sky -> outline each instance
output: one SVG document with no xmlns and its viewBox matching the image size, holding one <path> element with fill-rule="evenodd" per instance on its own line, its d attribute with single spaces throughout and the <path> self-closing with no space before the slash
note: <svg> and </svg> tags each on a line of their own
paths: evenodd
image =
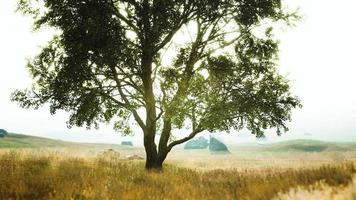
<svg viewBox="0 0 356 200">
<path fill-rule="evenodd" d="M 269 142 L 291 139 L 314 139 L 330 141 L 356 141 L 356 65 L 355 61 L 356 33 L 356 25 L 354 27 L 356 0 L 286 0 L 288 7 L 293 8 L 299 7 L 303 18 L 295 27 L 282 30 L 279 37 L 281 41 L 280 45 L 280 73 L 288 78 L 292 86 L 292 92 L 302 100 L 303 108 L 294 110 L 292 120 L 288 125 L 291 130 L 280 137 L 275 136 L 273 129 L 266 132 Z M 142 144 L 142 134 L 137 128 L 135 137 L 123 138 L 112 130 L 112 126 L 102 125 L 99 130 L 87 130 L 83 128 L 68 129 L 66 125 L 68 114 L 64 112 L 59 112 L 55 115 L 50 115 L 48 107 L 44 107 L 37 110 L 28 110 L 20 108 L 16 103 L 10 101 L 10 94 L 16 89 L 28 88 L 32 83 L 30 76 L 26 68 L 26 59 L 36 55 L 51 37 L 53 30 L 45 29 L 36 32 L 32 32 L 32 18 L 22 16 L 20 13 L 15 13 L 16 1 L 0 0 L 0 127 L 12 132 L 79 142 L 117 143 L 123 140 L 133 140 L 136 146 Z M 257 141 L 247 131 L 243 130 L 229 135 L 217 134 L 223 141 L 240 143 Z"/>
</svg>

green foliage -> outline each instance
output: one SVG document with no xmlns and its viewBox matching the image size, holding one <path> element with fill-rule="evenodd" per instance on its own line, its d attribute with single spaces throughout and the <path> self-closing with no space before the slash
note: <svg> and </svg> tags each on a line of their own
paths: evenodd
<svg viewBox="0 0 356 200">
<path fill-rule="evenodd" d="M 49 26 L 58 30 L 56 35 L 40 54 L 29 62 L 28 67 L 35 82 L 30 90 L 13 92 L 12 99 L 25 108 L 32 107 L 36 108 L 49 102 L 52 115 L 58 110 L 65 110 L 71 113 L 68 126 L 77 126 L 96 127 L 102 122 L 115 121 L 115 129 L 131 135 L 130 122 L 134 118 L 146 135 L 154 135 L 145 139 L 150 139 L 151 147 L 157 132 L 162 132 L 161 151 L 168 153 L 173 146 L 180 144 L 192 138 L 198 133 L 206 130 L 210 132 L 247 128 L 258 137 L 262 137 L 265 129 L 276 128 L 278 134 L 288 130 L 285 124 L 291 117 L 291 110 L 301 105 L 298 98 L 290 94 L 289 82 L 279 74 L 276 68 L 278 59 L 278 42 L 273 33 L 276 24 L 291 24 L 298 16 L 283 9 L 282 0 L 187 0 L 125 0 L 121 1 L 105 0 L 67 0 L 63 1 L 51 0 L 20 0 L 18 10 L 33 17 L 35 21 L 34 28 Z M 175 59 L 168 66 L 161 63 L 165 50 L 171 49 L 169 43 L 177 44 L 180 50 L 176 52 Z M 166 144 L 173 137 L 171 129 L 191 128 L 192 132 L 189 137 Z M 186 27 L 192 30 L 191 40 L 179 45 L 176 39 Z M 141 115 L 140 109 L 145 109 L 145 114 Z"/>
<path fill-rule="evenodd" d="M 49 101 L 53 115 L 57 110 L 62 109 L 69 111 L 73 111 L 68 122 L 69 126 L 75 125 L 80 126 L 85 125 L 89 128 L 92 124 L 97 125 L 97 122 L 101 122 L 110 121 L 113 117 L 118 115 L 123 116 L 118 106 L 105 96 L 115 96 L 113 86 L 107 83 L 112 75 L 109 68 L 118 65 L 130 66 L 133 63 L 129 59 L 135 54 L 134 49 L 130 48 L 131 42 L 126 39 L 119 21 L 112 17 L 114 12 L 110 4 L 99 1 L 89 1 L 85 2 L 73 1 L 66 1 L 62 2 L 54 1 L 45 1 L 45 7 L 49 9 L 44 13 L 34 16 L 36 20 L 35 25 L 40 27 L 44 25 L 48 25 L 59 29 L 61 33 L 55 37 L 43 51 L 29 63 L 28 67 L 36 83 L 35 88 L 30 93 L 29 91 L 23 92 L 17 91 L 14 96 L 14 100 L 20 102 L 23 107 L 37 106 Z M 32 14 L 30 5 L 26 5 L 27 1 L 21 1 L 18 8 L 27 14 Z M 128 66 L 127 69 L 132 70 Z"/>
</svg>

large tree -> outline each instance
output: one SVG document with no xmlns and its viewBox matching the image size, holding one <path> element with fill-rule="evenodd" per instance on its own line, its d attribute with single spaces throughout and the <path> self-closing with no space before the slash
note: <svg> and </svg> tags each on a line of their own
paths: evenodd
<svg viewBox="0 0 356 200">
<path fill-rule="evenodd" d="M 115 129 L 125 134 L 130 134 L 130 121 L 135 120 L 143 132 L 147 169 L 160 168 L 166 157 L 172 148 L 193 138 L 202 131 L 211 132 L 248 129 L 258 137 L 263 136 L 264 129 L 275 128 L 278 134 L 288 130 L 285 123 L 291 119 L 291 110 L 301 105 L 298 99 L 290 94 L 288 81 L 280 75 L 276 69 L 278 58 L 278 41 L 274 35 L 275 26 L 288 25 L 298 16 L 294 13 L 286 11 L 279 0 L 81 0 L 20 0 L 18 9 L 24 13 L 33 16 L 35 30 L 45 26 L 54 27 L 57 33 L 40 54 L 29 61 L 28 68 L 35 80 L 32 89 L 14 92 L 11 98 L 25 108 L 32 107 L 36 108 L 44 104 L 50 105 L 50 111 L 53 115 L 58 109 L 70 112 L 68 126 L 97 126 L 102 122 L 114 122 Z M 172 134 L 175 129 L 190 130 L 184 137 Z M 155 137 L 159 135 L 159 144 L 155 143 Z"/>
</svg>

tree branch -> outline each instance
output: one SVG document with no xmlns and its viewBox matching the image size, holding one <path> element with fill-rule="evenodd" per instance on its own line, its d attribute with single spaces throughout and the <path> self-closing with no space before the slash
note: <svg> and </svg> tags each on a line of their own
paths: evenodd
<svg viewBox="0 0 356 200">
<path fill-rule="evenodd" d="M 127 3 L 137 8 L 137 7 L 141 6 L 134 0 L 120 0 Z"/>
<path fill-rule="evenodd" d="M 168 151 L 169 151 L 174 147 L 178 145 L 188 141 L 195 137 L 198 133 L 200 133 L 206 129 L 201 128 L 197 128 L 199 129 L 195 130 L 188 136 L 179 140 L 177 140 L 173 142 L 168 145 Z"/>
<path fill-rule="evenodd" d="M 139 30 L 130 20 L 120 13 L 119 9 L 115 6 L 115 2 L 112 0 L 111 1 L 111 6 L 115 11 L 116 16 L 123 21 L 131 28 L 132 28 L 135 33 L 138 34 L 139 34 L 140 31 Z M 128 2 L 133 2 L 131 1 L 125 1 Z"/>
<path fill-rule="evenodd" d="M 138 114 L 136 110 L 132 107 L 129 101 L 122 90 L 120 80 L 118 79 L 118 75 L 116 70 L 115 67 L 111 66 L 110 67 L 110 68 L 113 74 L 113 77 L 117 85 L 118 90 L 121 96 L 125 103 L 126 104 L 129 106 L 129 110 L 133 113 L 135 119 L 139 125 L 142 129 L 143 130 L 145 130 L 146 126 L 141 118 Z"/>
<path fill-rule="evenodd" d="M 154 53 L 156 53 L 161 49 L 170 41 L 171 41 L 174 36 L 184 24 L 188 22 L 191 18 L 193 18 L 195 13 L 193 11 L 193 15 L 191 12 L 190 7 L 189 7 L 185 9 L 185 11 L 180 18 L 175 26 L 172 26 L 175 28 L 172 28 L 171 32 L 167 35 L 166 36 L 159 45 L 157 45 L 154 51 Z"/>
</svg>

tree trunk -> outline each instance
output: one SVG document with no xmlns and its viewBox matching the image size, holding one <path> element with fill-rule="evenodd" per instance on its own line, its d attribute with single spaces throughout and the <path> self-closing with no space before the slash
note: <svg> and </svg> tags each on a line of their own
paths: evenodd
<svg viewBox="0 0 356 200">
<path fill-rule="evenodd" d="M 156 145 L 154 141 L 154 134 L 150 134 L 148 135 L 146 134 L 144 138 L 144 143 L 146 154 L 146 163 L 145 168 L 148 170 L 162 171 L 163 163 L 167 156 L 168 152 L 168 151 L 160 149 L 160 150 L 158 153 Z"/>
<path fill-rule="evenodd" d="M 153 86 L 154 81 L 152 75 L 152 66 L 155 54 L 154 51 L 155 44 L 154 35 L 151 30 L 150 15 L 149 11 L 150 9 L 150 5 L 148 0 L 144 0 L 142 6 L 141 14 L 142 16 L 141 20 L 143 31 L 141 43 L 142 47 L 142 56 L 141 65 L 142 71 L 141 76 L 143 84 L 145 106 L 146 112 L 146 126 L 143 131 L 144 133 L 144 143 L 146 154 L 146 164 L 145 166 L 147 170 L 162 170 L 162 166 L 164 159 L 160 156 L 155 143 L 155 139 L 157 128 L 157 124 L 156 101 Z"/>
<path fill-rule="evenodd" d="M 145 170 L 152 171 L 157 171 L 159 172 L 163 170 L 163 161 L 161 161 L 157 159 L 148 159 L 147 157 L 145 168 L 147 169 Z"/>
<path fill-rule="evenodd" d="M 157 159 L 156 159 L 153 157 L 147 157 L 145 166 L 146 170 L 153 171 L 162 171 L 163 169 L 163 162 L 161 162 Z M 147 152 L 146 151 L 146 155 L 149 156 Z"/>
<path fill-rule="evenodd" d="M 146 161 L 145 168 L 148 170 L 155 170 L 160 171 L 162 170 L 162 166 L 164 159 L 158 154 L 156 145 L 154 141 L 154 138 L 155 134 L 153 133 L 149 133 L 151 134 L 146 134 L 144 137 L 144 143 L 146 154 Z"/>
</svg>

